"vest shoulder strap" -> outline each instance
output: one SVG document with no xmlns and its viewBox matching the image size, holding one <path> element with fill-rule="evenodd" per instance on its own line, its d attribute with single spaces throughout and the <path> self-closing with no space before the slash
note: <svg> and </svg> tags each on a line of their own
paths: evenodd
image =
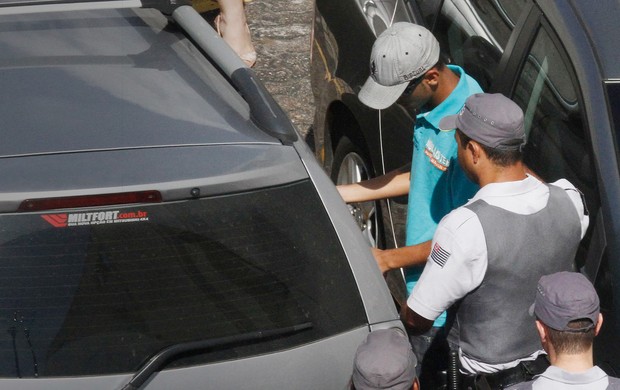
<svg viewBox="0 0 620 390">
<path fill-rule="evenodd" d="M 608 384 L 607 389 L 610 390 L 616 390 L 620 389 L 620 378 L 619 378 L 608 376 Z"/>
</svg>

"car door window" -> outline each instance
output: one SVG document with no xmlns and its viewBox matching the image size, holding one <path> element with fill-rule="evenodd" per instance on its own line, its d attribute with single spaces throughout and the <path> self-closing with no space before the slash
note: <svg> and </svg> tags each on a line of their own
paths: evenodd
<svg viewBox="0 0 620 390">
<path fill-rule="evenodd" d="M 415 2 L 417 5 L 420 13 L 425 25 L 429 28 L 431 28 L 433 24 L 439 10 L 441 3 L 435 0 L 416 0 Z"/>
<path fill-rule="evenodd" d="M 526 4 L 526 0 L 474 0 L 467 2 L 485 27 L 491 39 L 493 39 L 502 50 L 506 47 L 509 38 L 516 24 L 518 19 Z"/>
<path fill-rule="evenodd" d="M 577 187 L 584 195 L 591 220 L 588 234 L 581 244 L 577 260 L 578 268 L 584 265 L 590 243 L 595 217 L 598 213 L 600 205 L 595 167 L 582 106 L 579 102 L 579 90 L 574 71 L 566 53 L 553 34 L 543 25 L 537 33 L 532 46 L 526 57 L 515 88 L 513 99 L 524 110 L 526 132 L 528 139 L 524 154 L 526 164 L 546 181 L 552 182 L 564 177 Z"/>
<path fill-rule="evenodd" d="M 434 32 L 441 45 L 443 53 L 448 56 L 449 62 L 462 66 L 466 72 L 476 79 L 484 90 L 488 90 L 492 82 L 496 68 L 518 19 L 526 5 L 526 0 L 445 0 L 435 27 Z"/>
</svg>

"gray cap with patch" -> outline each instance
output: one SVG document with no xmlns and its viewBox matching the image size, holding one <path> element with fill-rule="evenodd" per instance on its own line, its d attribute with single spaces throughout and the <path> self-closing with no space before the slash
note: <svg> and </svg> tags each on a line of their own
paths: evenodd
<svg viewBox="0 0 620 390">
<path fill-rule="evenodd" d="M 352 379 L 353 384 L 356 390 L 375 390 L 379 389 L 402 390 L 410 390 L 416 377 L 416 369 L 417 361 L 408 338 L 399 328 L 391 328 L 373 331 L 369 333 L 364 343 L 360 345 L 356 351 Z"/>
<path fill-rule="evenodd" d="M 457 114 L 444 117 L 439 123 L 439 129 L 444 130 L 458 129 L 469 138 L 489 147 L 502 150 L 518 150 L 525 144 L 526 138 L 524 127 L 524 117 L 522 109 L 510 99 L 501 94 L 478 93 L 468 97 L 461 111 Z"/>
<path fill-rule="evenodd" d="M 529 312 L 550 328 L 561 331 L 581 331 L 589 329 L 596 325 L 600 311 L 600 305 L 599 298 L 592 284 L 583 274 L 576 272 L 559 272 L 549 275 L 542 276 L 539 280 L 534 304 L 530 308 Z M 591 324 L 578 329 L 569 326 L 570 322 L 583 319 L 591 320 Z"/>
</svg>

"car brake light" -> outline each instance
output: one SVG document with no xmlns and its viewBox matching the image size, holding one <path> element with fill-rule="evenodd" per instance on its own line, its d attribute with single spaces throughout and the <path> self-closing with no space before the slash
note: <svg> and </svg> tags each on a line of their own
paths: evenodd
<svg viewBox="0 0 620 390">
<path fill-rule="evenodd" d="M 157 191 L 143 191 L 139 192 L 134 192 L 92 195 L 51 198 L 29 199 L 23 201 L 19 206 L 18 211 L 38 211 L 54 209 L 73 208 L 100 206 L 121 204 L 144 203 L 157 203 L 162 202 L 161 194 Z"/>
</svg>

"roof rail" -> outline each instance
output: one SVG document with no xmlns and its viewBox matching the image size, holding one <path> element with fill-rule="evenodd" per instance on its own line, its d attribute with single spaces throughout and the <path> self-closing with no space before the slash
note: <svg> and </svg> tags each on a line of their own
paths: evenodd
<svg viewBox="0 0 620 390">
<path fill-rule="evenodd" d="M 109 9 L 130 8 L 154 8 L 167 15 L 170 15 L 177 8 L 183 5 L 191 5 L 191 0 L 0 0 L 0 15 L 10 15 L 47 12 L 76 11 L 83 10 Z"/>
<path fill-rule="evenodd" d="M 176 8 L 172 14 L 172 19 L 180 25 L 183 29 L 206 54 L 213 58 L 220 68 L 230 79 L 249 105 L 251 115 L 255 123 L 264 131 L 279 139 L 284 143 L 295 142 L 298 138 L 297 132 L 283 110 L 269 93 L 253 71 L 245 65 L 234 51 L 222 40 L 214 29 L 190 6 Z"/>
</svg>

